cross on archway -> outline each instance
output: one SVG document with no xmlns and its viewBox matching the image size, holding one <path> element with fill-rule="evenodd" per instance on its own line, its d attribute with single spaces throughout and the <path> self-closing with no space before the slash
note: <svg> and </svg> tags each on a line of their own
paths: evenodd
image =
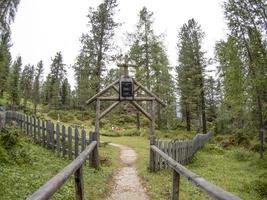
<svg viewBox="0 0 267 200">
<path fill-rule="evenodd" d="M 100 120 L 106 115 L 110 112 L 118 105 L 123 101 L 127 101 L 131 103 L 134 107 L 145 115 L 150 121 L 150 132 L 149 134 L 150 144 L 153 145 L 155 141 L 155 106 L 156 102 L 165 107 L 165 103 L 158 97 L 144 86 L 133 78 L 134 77 L 129 76 L 129 72 L 128 68 L 134 66 L 127 64 L 118 64 L 118 67 L 122 67 L 124 72 L 122 76 L 117 80 L 112 83 L 96 94 L 85 103 L 89 104 L 96 101 L 96 108 L 95 127 L 95 131 L 97 135 L 98 146 L 99 145 L 100 139 Z M 100 108 L 101 101 L 114 101 L 114 103 L 112 104 L 101 113 Z M 146 111 L 138 102 L 142 102 L 143 101 L 150 102 L 150 111 Z M 100 166 L 99 165 L 98 154 L 98 148 L 96 148 L 95 155 L 96 159 L 93 161 L 92 165 L 96 167 Z M 155 166 L 151 162 L 155 162 L 154 157 L 155 159 L 154 152 L 150 150 L 150 162 L 150 166 Z M 116 96 L 104 96 L 110 89 L 116 92 Z M 139 96 L 140 90 L 147 95 L 145 96 Z"/>
</svg>

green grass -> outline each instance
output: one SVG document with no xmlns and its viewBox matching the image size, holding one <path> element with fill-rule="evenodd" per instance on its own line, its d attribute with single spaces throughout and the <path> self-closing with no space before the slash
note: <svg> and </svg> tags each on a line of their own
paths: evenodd
<svg viewBox="0 0 267 200">
<path fill-rule="evenodd" d="M 260 160 L 258 154 L 251 152 L 239 147 L 232 147 L 226 150 L 216 144 L 211 142 L 195 155 L 192 163 L 186 166 L 191 170 L 212 183 L 234 194 L 239 196 L 243 199 L 252 200 L 260 200 L 267 199 L 267 196 L 260 196 L 259 191 L 263 190 L 262 193 L 266 194 L 264 187 L 267 180 L 263 181 L 263 177 L 266 177 L 267 169 L 267 159 Z M 166 200 L 171 198 L 171 174 L 169 170 L 164 170 L 154 173 L 150 173 L 147 168 L 148 164 L 148 155 L 149 151 L 148 140 L 143 137 L 109 137 L 101 136 L 101 140 L 108 142 L 112 142 L 127 145 L 135 149 L 138 154 L 138 160 L 136 164 L 139 174 L 141 177 L 151 199 L 156 200 Z M 180 194 L 181 199 L 196 200 L 194 199 L 203 200 L 210 199 L 207 195 L 184 178 L 181 179 Z M 245 159 L 239 159 L 241 154 L 245 154 Z"/>
<path fill-rule="evenodd" d="M 71 162 L 69 160 L 58 156 L 51 151 L 44 148 L 37 144 L 34 144 L 30 142 L 25 142 L 31 158 L 31 162 L 19 165 L 10 163 L 0 163 L 0 195 L 1 199 L 12 200 L 24 199 L 36 190 L 56 174 L 68 164 Z M 110 189 L 110 182 L 113 172 L 118 166 L 118 150 L 110 146 L 107 145 L 100 148 L 100 156 L 106 161 L 102 163 L 100 170 L 95 170 L 88 167 L 88 165 L 84 166 L 84 184 L 86 199 L 103 199 L 105 195 Z M 53 199 L 74 199 L 74 188 L 73 175 L 53 197 Z"/>
</svg>

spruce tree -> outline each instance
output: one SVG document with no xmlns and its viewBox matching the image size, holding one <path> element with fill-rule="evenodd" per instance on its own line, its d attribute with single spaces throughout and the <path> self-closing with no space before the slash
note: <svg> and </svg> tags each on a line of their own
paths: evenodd
<svg viewBox="0 0 267 200">
<path fill-rule="evenodd" d="M 36 109 L 38 104 L 40 103 L 41 93 L 40 88 L 41 90 L 41 86 L 43 71 L 44 71 L 43 62 L 41 61 L 39 61 L 36 68 L 35 69 L 34 79 L 33 86 L 33 97 L 32 97 L 34 105 L 34 112 L 36 115 Z"/>
<path fill-rule="evenodd" d="M 27 101 L 31 99 L 32 95 L 33 84 L 34 72 L 34 66 L 29 64 L 25 66 L 22 72 L 20 82 L 20 88 L 21 96 L 23 99 L 23 104 L 26 109 L 27 106 Z"/>
<path fill-rule="evenodd" d="M 14 62 L 12 66 L 9 74 L 8 83 L 8 89 L 9 101 L 11 102 L 12 106 L 19 105 L 20 101 L 20 90 L 19 85 L 20 81 L 20 77 L 22 62 L 20 55 Z"/>
</svg>

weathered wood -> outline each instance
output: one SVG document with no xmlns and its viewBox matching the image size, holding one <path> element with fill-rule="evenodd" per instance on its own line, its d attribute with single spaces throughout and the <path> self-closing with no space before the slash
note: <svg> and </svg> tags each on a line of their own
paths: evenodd
<svg viewBox="0 0 267 200">
<path fill-rule="evenodd" d="M 113 109 L 121 102 L 119 101 L 118 101 L 114 103 L 104 111 L 100 114 L 99 119 L 99 120 L 105 116 L 107 114 Z"/>
<path fill-rule="evenodd" d="M 32 121 L 32 116 L 30 116 L 30 134 L 31 138 L 33 135 L 33 131 L 32 126 L 33 126 Z"/>
<path fill-rule="evenodd" d="M 154 99 L 151 103 L 151 108 L 149 109 L 151 109 L 150 113 L 151 117 L 150 132 L 150 145 L 154 145 L 155 143 L 155 101 Z M 155 171 L 155 152 L 150 149 L 150 169 L 151 171 Z"/>
<path fill-rule="evenodd" d="M 28 136 L 29 134 L 29 116 L 27 114 L 26 120 L 27 118 L 26 127 L 27 125 L 26 132 Z"/>
<path fill-rule="evenodd" d="M 84 188 L 83 173 L 83 167 L 81 164 L 81 167 L 75 171 L 77 172 L 74 173 L 75 187 L 76 200 L 83 200 L 85 199 L 84 192 Z"/>
<path fill-rule="evenodd" d="M 50 121 L 46 121 L 46 145 L 49 150 L 50 146 L 50 128 L 51 130 L 50 125 Z"/>
<path fill-rule="evenodd" d="M 137 103 L 133 101 L 131 101 L 131 104 L 134 105 L 135 108 L 140 111 L 151 121 L 152 121 L 152 116 L 147 112 Z"/>
<path fill-rule="evenodd" d="M 45 145 L 45 141 L 46 143 L 45 137 L 46 139 L 45 133 L 46 129 L 45 131 L 46 127 L 45 126 L 45 122 L 42 118 L 42 128 L 41 126 L 42 130 L 42 143 L 44 147 Z"/>
<path fill-rule="evenodd" d="M 77 126 L 75 129 L 75 138 L 74 136 L 75 140 L 75 158 L 78 157 L 79 153 L 79 132 Z"/>
<path fill-rule="evenodd" d="M 38 118 L 37 121 L 37 141 L 40 142 L 41 140 L 41 135 L 40 137 L 41 131 L 41 125 L 40 118 Z"/>
<path fill-rule="evenodd" d="M 240 198 L 228 192 L 227 192 L 220 188 L 210 183 L 203 178 L 196 174 L 192 172 L 174 160 L 158 148 L 154 145 L 150 145 L 152 146 L 150 147 L 153 151 L 157 153 L 161 156 L 168 162 L 169 166 L 173 169 L 178 173 L 183 176 L 184 176 L 190 181 L 194 184 L 199 187 L 205 192 L 216 199 L 223 200 L 241 200 Z"/>
<path fill-rule="evenodd" d="M 66 126 L 62 125 L 62 148 L 63 156 L 65 157 L 67 153 L 66 148 L 66 132 L 65 127 Z"/>
<path fill-rule="evenodd" d="M 35 142 L 36 140 L 36 118 L 34 115 L 33 120 L 33 136 Z"/>
<path fill-rule="evenodd" d="M 163 106 L 166 107 L 166 104 L 159 98 L 145 87 L 134 79 L 133 78 L 134 83 L 138 86 L 140 86 L 141 90 L 142 89 L 148 94 L 154 98 L 155 98 L 155 100 Z"/>
<path fill-rule="evenodd" d="M 179 200 L 179 196 L 180 180 L 180 174 L 178 173 L 173 169 L 172 172 L 172 200 Z"/>
<path fill-rule="evenodd" d="M 82 130 L 81 143 L 81 152 L 85 149 L 86 145 L 86 132 L 83 128 Z"/>
<path fill-rule="evenodd" d="M 89 104 L 96 100 L 99 96 L 103 94 L 108 90 L 114 85 L 118 83 L 119 83 L 119 79 L 115 81 L 109 85 L 104 89 L 95 95 L 86 102 L 86 104 Z"/>
<path fill-rule="evenodd" d="M 50 128 L 50 147 L 54 153 L 55 149 L 55 145 L 54 130 L 54 123 L 53 122 L 49 125 L 51 125 Z"/>
<path fill-rule="evenodd" d="M 92 167 L 96 169 L 100 168 L 99 167 L 99 159 L 98 155 L 99 155 L 98 153 L 99 141 L 98 144 L 92 152 L 90 156 L 90 160 L 91 160 L 90 162 Z M 91 142 L 97 141 L 97 133 L 94 132 L 90 134 L 93 136 L 91 136 L 92 140 Z"/>
<path fill-rule="evenodd" d="M 82 165 L 86 159 L 87 157 L 93 150 L 96 146 L 98 142 L 94 141 L 88 146 L 86 148 L 78 157 L 51 179 L 42 186 L 35 192 L 26 199 L 29 200 L 46 200 L 50 198 L 71 176 L 71 175 L 79 169 Z"/>
<path fill-rule="evenodd" d="M 72 159 L 72 128 L 70 127 L 68 127 L 68 153 L 69 159 Z"/>
<path fill-rule="evenodd" d="M 60 155 L 60 147 L 61 149 L 60 144 L 60 126 L 57 122 L 56 127 L 56 147 L 58 155 Z"/>
</svg>

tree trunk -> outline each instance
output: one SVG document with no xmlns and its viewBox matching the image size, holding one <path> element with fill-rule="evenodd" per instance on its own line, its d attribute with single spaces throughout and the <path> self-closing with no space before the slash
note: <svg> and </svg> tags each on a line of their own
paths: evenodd
<svg viewBox="0 0 267 200">
<path fill-rule="evenodd" d="M 140 113 L 138 110 L 136 113 L 136 127 L 139 132 L 140 130 Z"/>
<path fill-rule="evenodd" d="M 187 131 L 191 131 L 191 118 L 190 113 L 187 106 L 186 107 L 186 113 L 185 111 L 186 115 L 186 129 Z"/>
</svg>

